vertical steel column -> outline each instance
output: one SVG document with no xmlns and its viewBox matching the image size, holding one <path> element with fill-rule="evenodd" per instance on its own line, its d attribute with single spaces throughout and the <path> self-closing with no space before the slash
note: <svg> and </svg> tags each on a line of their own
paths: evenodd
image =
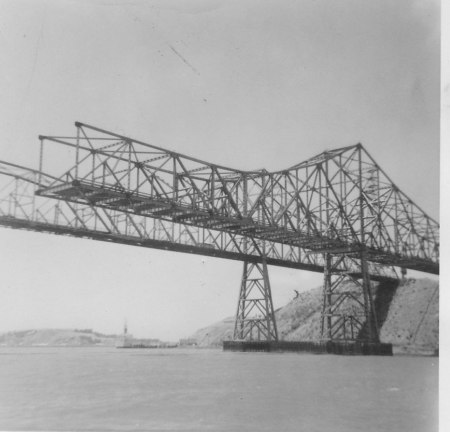
<svg viewBox="0 0 450 432">
<path fill-rule="evenodd" d="M 127 174 L 127 187 L 128 191 L 130 191 L 131 181 L 131 169 L 132 171 L 131 163 L 132 165 L 131 161 L 132 157 L 131 158 L 132 150 L 132 143 L 131 141 L 127 141 L 128 147 L 128 155 Z"/>
<path fill-rule="evenodd" d="M 278 341 L 278 335 L 276 325 L 266 260 L 263 258 L 262 263 L 256 263 L 244 262 L 244 267 L 235 322 L 234 335 L 234 340 Z"/>
<path fill-rule="evenodd" d="M 244 340 L 244 318 L 245 310 L 246 302 L 245 304 L 246 294 L 246 283 L 248 271 L 248 267 L 249 263 L 246 261 L 244 261 L 243 268 L 243 272 L 241 282 L 240 292 L 238 301 L 238 305 L 236 313 L 234 333 L 234 340 Z"/>
<path fill-rule="evenodd" d="M 80 138 L 80 126 L 78 125 L 76 125 L 77 134 L 76 137 L 76 145 L 75 164 L 75 179 L 78 179 L 79 158 Z"/>
<path fill-rule="evenodd" d="M 376 312 L 374 308 L 374 303 L 371 289 L 370 276 L 369 274 L 365 252 L 362 252 L 360 256 L 361 269 L 362 281 L 362 286 L 364 298 L 365 326 L 367 330 L 366 335 L 360 335 L 365 338 L 370 342 L 379 342 L 378 325 L 377 323 Z"/>
<path fill-rule="evenodd" d="M 42 175 L 43 167 L 43 161 L 44 143 L 44 139 L 46 139 L 42 136 L 39 136 L 40 143 L 39 160 L 39 167 L 38 182 L 40 186 L 41 184 Z"/>
<path fill-rule="evenodd" d="M 363 248 L 360 257 L 360 262 L 364 302 L 365 322 L 365 326 L 367 331 L 367 335 L 359 335 L 366 338 L 371 342 L 379 342 L 377 325 L 371 289 L 370 278 L 367 265 L 366 254 Z M 362 146 L 359 145 L 358 153 L 359 159 L 359 189 L 360 197 L 359 195 L 360 213 L 360 242 L 362 246 L 365 245 L 365 214 L 364 210 L 365 206 L 365 202 L 363 178 L 362 159 Z"/>
<path fill-rule="evenodd" d="M 323 301 L 321 317 L 321 339 L 327 340 L 331 340 L 332 338 L 331 330 L 332 326 L 331 320 L 332 292 L 331 269 L 332 257 L 328 253 L 324 255 L 324 274 L 323 297 Z"/>
<path fill-rule="evenodd" d="M 263 261 L 263 272 L 265 293 L 264 298 L 265 298 L 266 324 L 269 331 L 269 338 L 272 335 L 273 340 L 278 341 L 278 334 L 276 325 L 276 321 L 274 313 L 273 303 L 267 265 L 265 256 L 264 254 Z"/>
<path fill-rule="evenodd" d="M 321 318 L 321 339 L 328 341 L 347 341 L 362 340 L 370 342 L 379 342 L 379 336 L 377 320 L 366 257 L 364 250 L 360 254 L 360 271 L 352 274 L 345 274 L 333 273 L 336 263 L 333 267 L 332 255 L 328 253 L 324 255 L 324 275 L 323 298 Z"/>
<path fill-rule="evenodd" d="M 32 209 L 32 220 L 36 220 L 37 218 L 36 205 L 36 191 L 41 187 L 43 166 L 44 141 L 45 137 L 44 137 L 40 135 L 39 138 L 40 142 L 39 157 L 39 163 L 37 179 L 38 184 L 33 186 Z"/>
</svg>

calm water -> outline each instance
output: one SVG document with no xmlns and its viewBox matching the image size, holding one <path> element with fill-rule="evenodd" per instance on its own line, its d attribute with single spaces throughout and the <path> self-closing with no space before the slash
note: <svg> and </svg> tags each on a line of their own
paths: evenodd
<svg viewBox="0 0 450 432">
<path fill-rule="evenodd" d="M 77 430 L 246 431 L 401 432 L 431 432 L 437 430 L 438 367 L 437 358 L 387 357 L 347 357 L 308 354 L 224 353 L 219 350 L 128 350 L 89 348 L 0 348 L 0 430 Z"/>
</svg>

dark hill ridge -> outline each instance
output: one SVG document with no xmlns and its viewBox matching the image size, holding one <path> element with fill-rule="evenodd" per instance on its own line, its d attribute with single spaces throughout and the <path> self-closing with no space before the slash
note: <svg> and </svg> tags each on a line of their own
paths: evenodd
<svg viewBox="0 0 450 432">
<path fill-rule="evenodd" d="M 375 286 L 375 305 L 380 327 L 380 338 L 382 342 L 392 343 L 396 352 L 433 352 L 438 348 L 439 338 L 439 282 L 428 279 L 408 279 L 397 287 L 391 284 L 380 284 Z M 275 312 L 279 337 L 284 340 L 318 340 L 320 333 L 320 321 L 322 288 L 317 288 L 302 293 L 286 305 Z M 221 346 L 223 340 L 228 340 L 232 338 L 234 326 L 234 318 L 229 318 L 197 331 L 193 336 L 201 347 Z M 349 285 L 342 287 L 348 289 Z"/>
</svg>

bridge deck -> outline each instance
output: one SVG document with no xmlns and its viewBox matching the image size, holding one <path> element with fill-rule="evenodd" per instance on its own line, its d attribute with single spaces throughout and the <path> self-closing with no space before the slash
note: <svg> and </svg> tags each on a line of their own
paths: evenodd
<svg viewBox="0 0 450 432">
<path fill-rule="evenodd" d="M 262 240 L 296 246 L 318 253 L 325 251 L 331 251 L 357 256 L 362 250 L 361 245 L 349 244 L 337 239 L 318 234 L 305 233 L 283 226 L 265 224 L 251 218 L 237 217 L 231 217 L 162 198 L 144 194 L 132 193 L 122 189 L 86 181 L 74 180 L 74 181 L 47 188 L 42 188 L 37 191 L 37 195 L 73 202 L 77 202 L 159 219 L 222 231 L 236 233 Z M 439 274 L 439 264 L 430 260 L 415 257 L 413 258 L 372 248 L 364 247 L 368 260 L 377 263 L 402 267 L 434 274 Z"/>
</svg>

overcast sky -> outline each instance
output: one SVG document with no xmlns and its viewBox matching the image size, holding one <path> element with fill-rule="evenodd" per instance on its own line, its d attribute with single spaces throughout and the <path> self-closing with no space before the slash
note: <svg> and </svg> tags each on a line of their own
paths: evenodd
<svg viewBox="0 0 450 432">
<path fill-rule="evenodd" d="M 73 121 L 85 122 L 211 162 L 242 169 L 283 169 L 325 150 L 361 142 L 392 180 L 432 217 L 439 221 L 439 173 L 440 17 L 438 0 L 362 0 L 230 1 L 208 0 L 120 1 L 110 0 L 88 1 L 0 1 L 0 159 L 32 167 L 38 167 L 38 135 L 74 135 Z M 242 267 L 242 263 L 12 230 L 1 228 L 0 233 L 0 264 L 2 268 L 2 298 L 0 302 L 0 331 L 48 327 L 90 327 L 103 332 L 120 332 L 126 316 L 132 334 L 174 340 L 235 312 Z M 269 267 L 275 306 L 281 306 L 293 297 L 293 290 L 319 286 L 323 277 L 312 273 Z"/>
</svg>

